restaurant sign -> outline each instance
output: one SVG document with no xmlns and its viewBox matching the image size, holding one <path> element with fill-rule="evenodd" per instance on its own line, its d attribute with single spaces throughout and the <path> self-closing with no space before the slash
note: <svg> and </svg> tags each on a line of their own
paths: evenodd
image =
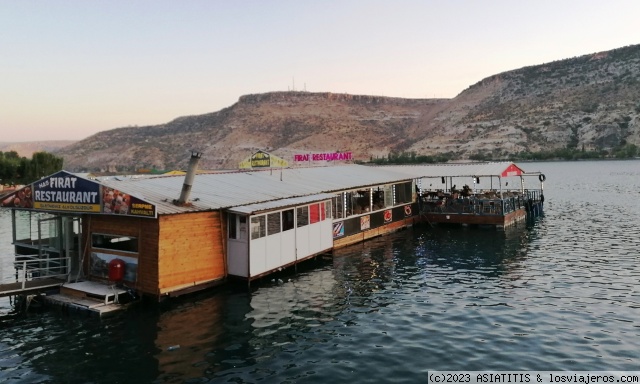
<svg viewBox="0 0 640 384">
<path fill-rule="evenodd" d="M 92 181 L 62 171 L 33 183 L 33 208 L 40 210 L 73 211 L 100 213 L 100 185 Z"/>
<path fill-rule="evenodd" d="M 41 179 L 17 191 L 2 199 L 0 206 L 35 210 L 79 213 L 112 214 L 132 216 L 156 217 L 156 211 L 155 206 L 137 198 L 65 171 L 61 171 L 50 176 Z"/>
<path fill-rule="evenodd" d="M 332 152 L 330 153 L 322 153 L 302 154 L 298 154 L 294 155 L 294 161 L 329 161 L 352 160 L 352 152 Z"/>
<path fill-rule="evenodd" d="M 257 151 L 248 158 L 239 163 L 239 169 L 258 168 L 283 167 L 288 167 L 289 163 L 285 160 L 276 156 L 263 151 Z"/>
</svg>

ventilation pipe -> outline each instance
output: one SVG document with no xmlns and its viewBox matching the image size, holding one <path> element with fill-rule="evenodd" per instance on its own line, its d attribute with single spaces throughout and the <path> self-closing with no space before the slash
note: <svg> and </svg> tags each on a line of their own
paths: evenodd
<svg viewBox="0 0 640 384">
<path fill-rule="evenodd" d="M 182 189 L 180 197 L 175 203 L 178 205 L 187 205 L 189 199 L 194 178 L 197 170 L 197 166 L 202 154 L 201 152 L 191 151 L 191 156 Z"/>
</svg>

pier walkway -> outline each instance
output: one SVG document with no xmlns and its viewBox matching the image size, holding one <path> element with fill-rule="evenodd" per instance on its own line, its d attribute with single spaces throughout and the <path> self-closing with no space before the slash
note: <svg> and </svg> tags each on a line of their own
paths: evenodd
<svg viewBox="0 0 640 384">
<path fill-rule="evenodd" d="M 0 284 L 0 297 L 16 295 L 33 294 L 49 289 L 60 286 L 66 282 L 66 279 L 56 278 L 44 278 L 40 279 L 20 282 Z"/>
</svg>

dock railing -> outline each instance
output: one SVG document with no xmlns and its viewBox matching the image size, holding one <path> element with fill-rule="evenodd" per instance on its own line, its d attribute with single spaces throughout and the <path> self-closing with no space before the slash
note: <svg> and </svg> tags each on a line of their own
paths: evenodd
<svg viewBox="0 0 640 384">
<path fill-rule="evenodd" d="M 542 190 L 525 190 L 525 193 L 517 192 L 504 192 L 501 197 L 486 197 L 482 195 L 474 195 L 467 197 L 457 197 L 445 196 L 421 198 L 420 203 L 421 212 L 426 213 L 461 214 L 494 215 L 505 215 L 514 211 L 525 208 L 528 201 L 540 202 L 542 197 Z"/>
<path fill-rule="evenodd" d="M 11 282 L 7 281 L 7 270 L 0 271 L 0 274 L 3 278 L 0 284 L 0 295 L 3 295 L 5 289 L 14 292 L 24 291 L 39 287 L 39 282 L 42 281 L 42 283 L 49 282 L 53 279 L 57 279 L 62 281 L 66 281 L 68 277 L 70 259 L 67 257 L 51 257 L 47 254 L 40 255 L 36 254 L 30 255 L 16 255 L 13 264 L 15 271 L 15 279 Z M 3 269 L 7 267 L 3 262 Z"/>
</svg>

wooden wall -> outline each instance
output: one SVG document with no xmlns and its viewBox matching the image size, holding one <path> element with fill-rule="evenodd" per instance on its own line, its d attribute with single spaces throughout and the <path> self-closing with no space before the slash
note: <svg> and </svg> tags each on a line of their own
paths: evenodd
<svg viewBox="0 0 640 384">
<path fill-rule="evenodd" d="M 90 257 L 92 251 L 90 233 L 101 233 L 136 237 L 139 239 L 138 260 L 138 274 L 137 279 L 134 283 L 134 287 L 138 292 L 149 295 L 157 295 L 158 291 L 158 236 L 159 228 L 157 219 L 140 218 L 110 215 L 88 215 L 83 220 L 83 227 L 85 251 L 84 263 L 83 267 L 86 275 L 88 274 Z M 117 254 L 130 257 L 137 257 L 134 254 L 109 250 L 108 253 Z M 102 249 L 95 252 L 106 252 Z"/>
<path fill-rule="evenodd" d="M 171 215 L 164 215 L 159 218 L 158 281 L 158 294 L 162 295 L 181 290 L 185 290 L 198 285 L 224 279 L 226 274 L 224 241 L 226 240 L 220 212 L 202 212 Z"/>
<path fill-rule="evenodd" d="M 474 225 L 484 225 L 505 226 L 512 225 L 514 222 L 524 220 L 526 217 L 526 211 L 522 208 L 503 216 L 503 215 L 464 214 L 428 213 L 424 215 L 427 221 L 434 224 L 439 223 L 465 224 Z"/>
</svg>

